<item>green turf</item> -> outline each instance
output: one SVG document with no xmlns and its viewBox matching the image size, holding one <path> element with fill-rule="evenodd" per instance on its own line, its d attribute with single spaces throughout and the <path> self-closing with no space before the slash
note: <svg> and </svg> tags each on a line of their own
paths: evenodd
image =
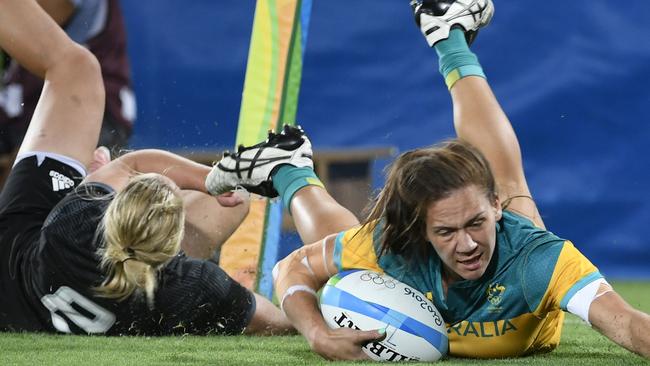
<svg viewBox="0 0 650 366">
<path fill-rule="evenodd" d="M 286 337 L 162 337 L 158 338 L 138 337 L 64 336 L 57 335 L 0 333 L 0 365 L 209 365 L 293 365 L 316 364 L 338 365 L 343 363 L 326 362 L 310 351 L 306 342 L 300 336 Z M 650 360 L 645 360 L 615 345 L 585 325 L 576 317 L 569 315 L 566 320 L 560 347 L 552 353 L 527 358 L 482 361 L 476 360 L 448 359 L 443 361 L 442 365 L 520 365 L 524 364 L 551 365 L 650 365 Z M 634 306 L 650 314 L 650 282 L 616 282 L 615 289 Z M 375 364 L 369 362 L 359 364 Z"/>
</svg>

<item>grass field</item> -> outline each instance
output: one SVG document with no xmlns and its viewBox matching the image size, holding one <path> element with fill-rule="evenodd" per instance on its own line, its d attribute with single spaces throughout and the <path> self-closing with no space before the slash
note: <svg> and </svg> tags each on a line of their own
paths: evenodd
<svg viewBox="0 0 650 366">
<path fill-rule="evenodd" d="M 192 337 L 162 337 L 156 338 L 136 337 L 64 336 L 53 335 L 0 333 L 0 365 L 192 365 L 294 365 L 317 364 L 338 365 L 344 362 L 326 362 L 310 351 L 306 342 L 300 336 L 284 337 Z M 443 361 L 443 365 L 520 365 L 524 364 L 555 365 L 650 365 L 650 360 L 645 360 L 618 347 L 584 324 L 576 317 L 569 315 L 566 320 L 561 345 L 556 351 L 545 355 L 515 359 L 493 360 L 467 360 L 450 358 Z M 650 282 L 615 282 L 614 287 L 634 306 L 650 314 Z M 357 364 L 371 364 L 372 362 L 354 363 Z"/>
</svg>

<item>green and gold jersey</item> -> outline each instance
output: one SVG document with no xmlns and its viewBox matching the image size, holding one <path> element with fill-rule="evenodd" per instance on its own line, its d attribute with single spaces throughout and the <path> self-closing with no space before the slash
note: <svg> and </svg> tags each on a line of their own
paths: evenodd
<svg viewBox="0 0 650 366">
<path fill-rule="evenodd" d="M 564 315 L 569 301 L 574 294 L 588 284 L 603 277 L 595 266 L 578 251 L 571 243 L 535 226 L 527 219 L 506 210 L 497 225 L 497 243 L 493 257 L 484 275 L 478 280 L 466 280 L 456 282 L 450 286 L 445 298 L 441 278 L 442 263 L 432 249 L 432 256 L 411 263 L 401 256 L 388 253 L 379 257 L 379 229 L 354 228 L 339 234 L 335 240 L 334 261 L 339 270 L 358 268 L 369 269 L 388 274 L 426 294 L 440 311 L 448 325 L 449 354 L 458 357 L 473 357 L 486 358 L 509 357 L 549 351 L 558 346 Z"/>
</svg>

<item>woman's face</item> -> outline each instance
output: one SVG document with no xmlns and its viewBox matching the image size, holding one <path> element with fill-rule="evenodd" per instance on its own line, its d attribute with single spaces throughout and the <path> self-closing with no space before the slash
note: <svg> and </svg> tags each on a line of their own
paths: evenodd
<svg viewBox="0 0 650 366">
<path fill-rule="evenodd" d="M 433 203 L 428 207 L 426 215 L 426 236 L 443 262 L 448 285 L 460 279 L 473 280 L 478 279 L 484 274 L 493 254 L 496 243 L 496 234 L 495 223 L 501 218 L 502 212 L 499 201 L 491 202 L 483 191 L 474 185 L 455 190 L 447 197 Z"/>
</svg>

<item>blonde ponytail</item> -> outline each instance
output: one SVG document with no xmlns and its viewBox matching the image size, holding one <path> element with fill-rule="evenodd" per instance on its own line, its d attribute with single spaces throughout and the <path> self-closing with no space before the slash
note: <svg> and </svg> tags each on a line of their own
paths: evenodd
<svg viewBox="0 0 650 366">
<path fill-rule="evenodd" d="M 184 213 L 182 200 L 172 187 L 158 174 L 143 174 L 132 178 L 123 190 L 117 194 L 107 208 L 102 223 L 104 247 L 100 251 L 102 268 L 106 270 L 107 276 L 105 280 L 95 291 L 102 296 L 122 301 L 137 291 L 142 291 L 146 297 L 149 306 L 153 308 L 158 269 L 179 252 L 184 229 Z"/>
</svg>

